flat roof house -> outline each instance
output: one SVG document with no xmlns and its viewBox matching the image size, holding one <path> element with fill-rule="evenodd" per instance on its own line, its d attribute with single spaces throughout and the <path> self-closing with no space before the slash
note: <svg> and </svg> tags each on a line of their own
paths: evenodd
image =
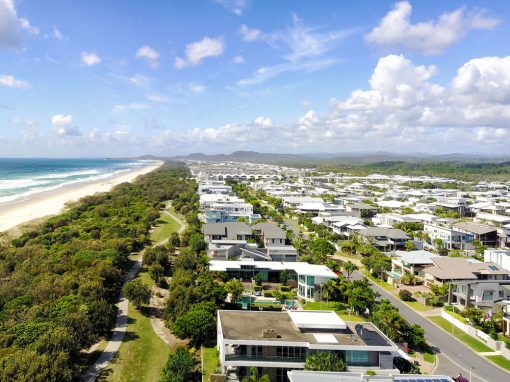
<svg viewBox="0 0 510 382">
<path fill-rule="evenodd" d="M 260 368 L 261 373 L 269 376 L 271 381 L 282 382 L 288 381 L 287 372 L 293 370 L 303 370 L 306 356 L 315 351 L 323 351 L 334 352 L 343 358 L 351 369 L 364 370 L 393 369 L 393 355 L 399 348 L 377 328 L 371 323 L 345 322 L 333 311 L 287 311 L 283 312 L 245 311 L 225 311 L 219 310 L 217 318 L 217 344 L 222 372 L 232 371 L 240 378 L 249 375 L 251 366 Z"/>
<path fill-rule="evenodd" d="M 310 264 L 305 262 L 255 261 L 247 259 L 238 261 L 225 261 L 211 260 L 209 268 L 212 271 L 227 273 L 227 278 L 247 279 L 251 279 L 257 274 L 261 274 L 263 282 L 279 280 L 281 271 L 286 270 L 289 272 L 289 278 L 297 281 L 298 287 L 298 297 L 302 298 L 308 301 L 318 301 L 320 297 L 320 286 L 324 284 L 331 279 L 339 277 L 325 265 Z"/>
</svg>

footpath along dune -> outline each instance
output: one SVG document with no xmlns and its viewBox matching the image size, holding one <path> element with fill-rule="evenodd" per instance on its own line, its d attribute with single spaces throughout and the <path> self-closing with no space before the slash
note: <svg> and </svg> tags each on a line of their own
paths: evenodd
<svg viewBox="0 0 510 382">
<path fill-rule="evenodd" d="M 100 192 L 107 192 L 116 185 L 126 182 L 131 182 L 139 176 L 154 170 L 163 164 L 163 162 L 158 162 L 129 172 L 116 175 L 109 178 L 93 181 L 88 181 L 67 185 L 54 190 L 37 193 L 22 201 L 5 203 L 5 205 L 0 205 L 0 232 L 8 230 L 18 225 L 47 216 L 58 214 L 65 207 L 66 203 L 76 201 L 82 197 Z"/>
</svg>

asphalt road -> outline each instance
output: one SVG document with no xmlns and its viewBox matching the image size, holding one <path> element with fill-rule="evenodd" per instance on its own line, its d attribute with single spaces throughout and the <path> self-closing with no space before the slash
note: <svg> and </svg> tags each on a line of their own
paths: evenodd
<svg viewBox="0 0 510 382">
<path fill-rule="evenodd" d="M 470 368 L 472 373 L 472 382 L 506 382 L 510 381 L 510 374 L 493 365 L 493 364 L 474 352 L 460 341 L 411 309 L 405 304 L 387 292 L 381 287 L 370 280 L 369 281 L 379 293 L 381 297 L 389 300 L 398 308 L 400 313 L 409 323 L 420 325 L 425 331 L 425 336 L 428 342 L 439 349 L 439 365 L 435 373 L 438 374 L 452 376 L 458 376 L 459 372 L 465 377 L 469 378 L 469 374 Z"/>
</svg>

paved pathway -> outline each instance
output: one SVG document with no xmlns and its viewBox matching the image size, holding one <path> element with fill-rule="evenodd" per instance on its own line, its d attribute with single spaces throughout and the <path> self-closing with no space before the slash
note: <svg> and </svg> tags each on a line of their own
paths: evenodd
<svg viewBox="0 0 510 382">
<path fill-rule="evenodd" d="M 420 325 L 425 331 L 425 336 L 428 342 L 439 349 L 439 365 L 436 370 L 436 374 L 443 374 L 453 376 L 458 376 L 459 372 L 467 378 L 471 369 L 472 375 L 472 382 L 497 382 L 510 381 L 510 374 L 484 358 L 449 333 L 422 316 L 382 288 L 378 285 L 368 280 L 380 294 L 382 298 L 390 300 L 394 306 L 398 308 L 401 315 L 410 323 Z"/>
<path fill-rule="evenodd" d="M 116 305 L 118 309 L 116 324 L 111 337 L 105 349 L 93 365 L 92 364 L 82 378 L 86 382 L 94 382 L 108 366 L 116 355 L 123 341 L 128 325 L 128 301 L 121 293 L 119 301 Z M 126 282 L 132 280 L 137 274 L 141 266 L 143 255 L 140 255 L 136 260 L 126 278 Z"/>
</svg>

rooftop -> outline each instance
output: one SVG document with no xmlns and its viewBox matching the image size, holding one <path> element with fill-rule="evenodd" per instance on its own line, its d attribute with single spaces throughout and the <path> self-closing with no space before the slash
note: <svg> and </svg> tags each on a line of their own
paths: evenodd
<svg viewBox="0 0 510 382">
<path fill-rule="evenodd" d="M 467 222 L 463 222 L 455 223 L 454 226 L 460 229 L 479 235 L 488 234 L 486 233 L 496 232 L 496 227 L 480 224 L 472 222 L 466 221 Z"/>
<path fill-rule="evenodd" d="M 223 336 L 226 340 L 235 340 L 281 342 L 300 342 L 310 346 L 317 345 L 374 346 L 391 347 L 397 349 L 395 345 L 371 323 L 344 322 L 340 319 L 335 321 L 330 314 L 337 314 L 329 311 L 295 311 L 275 312 L 253 311 L 231 311 L 219 310 L 218 314 Z M 276 332 L 275 338 L 264 338 L 263 333 L 268 330 Z M 310 322 L 312 317 L 322 324 L 316 325 Z M 339 329 L 341 323 L 345 324 L 345 329 Z M 296 327 L 295 321 L 302 327 Z"/>
<path fill-rule="evenodd" d="M 211 260 L 209 268 L 212 271 L 224 272 L 229 271 L 241 270 L 243 266 L 251 266 L 258 270 L 270 270 L 275 271 L 292 270 L 299 274 L 321 277 L 331 278 L 335 278 L 338 276 L 326 266 L 322 265 L 311 264 L 304 262 L 290 262 L 268 261 L 238 260 L 238 261 Z"/>
<path fill-rule="evenodd" d="M 366 376 L 362 373 L 350 372 L 321 372 L 313 371 L 293 370 L 288 372 L 289 381 L 292 382 L 373 382 L 454 382 L 451 378 L 447 376 L 420 375 L 412 374 L 413 375 L 397 374 L 393 375 L 389 373 L 385 375 Z"/>
</svg>

